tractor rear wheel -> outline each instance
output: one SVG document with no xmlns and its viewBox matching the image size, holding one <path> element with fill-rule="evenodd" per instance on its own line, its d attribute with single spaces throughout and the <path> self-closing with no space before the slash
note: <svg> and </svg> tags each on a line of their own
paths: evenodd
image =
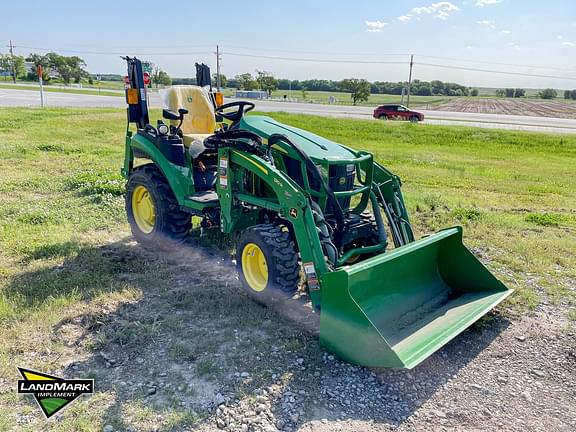
<svg viewBox="0 0 576 432">
<path fill-rule="evenodd" d="M 191 217 L 188 213 L 181 211 L 177 201 L 166 179 L 159 169 L 152 165 L 148 165 L 137 169 L 131 173 L 126 186 L 125 208 L 133 236 L 145 247 L 155 247 L 168 250 L 171 246 L 184 242 L 191 227 Z"/>
<path fill-rule="evenodd" d="M 236 262 L 241 283 L 246 293 L 256 301 L 262 304 L 270 304 L 293 296 L 297 290 L 300 279 L 300 267 L 295 246 L 287 229 L 271 224 L 262 224 L 244 230 L 240 235 L 236 250 Z"/>
</svg>

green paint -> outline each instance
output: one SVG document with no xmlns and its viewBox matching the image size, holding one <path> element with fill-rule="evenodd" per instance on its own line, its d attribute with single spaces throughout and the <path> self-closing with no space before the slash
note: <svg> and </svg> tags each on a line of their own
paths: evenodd
<svg viewBox="0 0 576 432">
<path fill-rule="evenodd" d="M 348 361 L 366 366 L 379 367 L 413 368 L 480 318 L 512 292 L 493 276 L 462 244 L 462 231 L 460 227 L 449 229 L 359 263 L 324 275 L 322 279 L 323 286 L 330 287 L 322 294 L 322 312 L 320 316 L 320 339 L 322 344 Z"/>
<path fill-rule="evenodd" d="M 65 399 L 59 398 L 46 398 L 39 401 L 39 402 L 44 408 L 46 410 L 47 416 L 51 415 L 62 408 L 71 401 Z"/>
<path fill-rule="evenodd" d="M 301 129 L 282 124 L 263 116 L 246 116 L 240 123 L 240 127 L 257 133 L 265 142 L 273 134 L 283 134 L 298 145 L 326 175 L 331 165 L 355 165 L 358 173 L 355 190 L 339 192 L 338 196 L 351 196 L 356 200 L 353 208 L 343 210 L 359 214 L 366 210 L 369 202 L 385 216 L 384 207 L 391 209 L 396 216 L 397 242 L 404 245 L 386 253 L 386 240 L 372 247 L 357 247 L 338 257 L 335 266 L 327 263 L 310 202 L 316 198 L 322 210 L 326 209 L 328 194 L 311 188 L 303 159 L 286 143 L 280 142 L 272 148 L 274 164 L 254 154 L 228 147 L 218 149 L 218 161 L 227 160 L 226 183 L 217 178 L 216 188 L 221 212 L 220 230 L 226 235 L 232 235 L 264 221 L 264 215 L 273 213 L 291 224 L 301 263 L 313 263 L 320 283 L 320 289 L 308 290 L 314 307 L 320 310 L 320 341 L 329 349 L 348 361 L 368 366 L 413 368 L 463 331 L 511 293 L 462 245 L 462 230 L 458 227 L 443 231 L 419 241 L 415 240 L 402 194 L 400 178 L 373 160 L 372 154 L 352 149 Z M 133 149 L 146 154 L 164 173 L 180 205 L 197 212 L 206 209 L 209 205 L 194 202 L 188 197 L 195 192 L 190 158 L 185 167 L 176 166 L 167 161 L 156 146 L 142 135 L 128 133 L 123 173 L 128 176 L 133 167 Z M 287 174 L 283 157 L 295 159 L 300 165 L 302 180 L 300 185 Z M 345 262 L 355 254 L 378 254 L 348 267 Z"/>
</svg>

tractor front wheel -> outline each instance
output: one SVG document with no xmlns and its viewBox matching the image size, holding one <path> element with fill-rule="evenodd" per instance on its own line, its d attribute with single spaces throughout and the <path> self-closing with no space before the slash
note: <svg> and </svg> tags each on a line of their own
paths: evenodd
<svg viewBox="0 0 576 432">
<path fill-rule="evenodd" d="M 262 224 L 246 229 L 241 233 L 236 250 L 236 262 L 241 283 L 246 293 L 256 301 L 262 304 L 270 304 L 293 296 L 297 290 L 300 278 L 300 267 L 295 245 L 291 238 L 288 230 L 272 224 Z"/>
<path fill-rule="evenodd" d="M 167 249 L 184 241 L 191 227 L 191 215 L 180 210 L 177 200 L 163 174 L 154 165 L 148 165 L 134 170 L 130 175 L 126 187 L 125 207 L 132 233 L 136 240 L 145 247 Z"/>
</svg>

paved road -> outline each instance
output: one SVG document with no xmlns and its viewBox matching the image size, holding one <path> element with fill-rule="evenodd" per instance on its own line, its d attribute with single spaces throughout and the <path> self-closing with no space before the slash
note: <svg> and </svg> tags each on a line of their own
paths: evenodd
<svg viewBox="0 0 576 432">
<path fill-rule="evenodd" d="M 524 116 L 435 111 L 422 111 L 426 118 L 425 123 L 432 124 L 472 126 L 488 128 L 534 131 L 560 133 L 576 133 L 576 119 L 565 119 Z M 326 105 L 307 103 L 289 103 L 277 101 L 256 101 L 256 109 L 262 112 L 276 112 L 280 111 L 324 116 L 371 119 L 372 108 L 335 105 Z M 123 97 L 45 92 L 45 106 L 64 107 L 68 106 L 79 107 L 114 107 L 125 108 L 125 102 Z M 39 106 L 40 102 L 39 92 L 27 90 L 0 89 L 0 107 L 11 106 Z M 161 107 L 162 103 L 158 95 L 153 93 L 150 100 L 151 107 Z"/>
</svg>

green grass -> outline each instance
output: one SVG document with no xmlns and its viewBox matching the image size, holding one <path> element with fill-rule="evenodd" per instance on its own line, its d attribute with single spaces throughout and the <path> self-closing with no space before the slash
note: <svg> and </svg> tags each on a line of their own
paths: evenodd
<svg viewBox="0 0 576 432">
<path fill-rule="evenodd" d="M 297 99 L 300 101 L 312 101 L 316 103 L 322 103 L 327 104 L 330 97 L 336 98 L 336 104 L 345 105 L 352 105 L 351 93 L 341 92 L 317 91 L 307 91 L 304 99 L 300 90 L 292 90 L 291 94 L 292 99 Z M 411 106 L 424 106 L 428 105 L 433 106 L 448 102 L 455 97 L 439 96 L 411 96 Z M 371 106 L 388 103 L 401 103 L 401 95 L 370 94 L 368 101 L 358 103 L 358 105 L 367 106 Z M 285 94 L 288 98 L 291 93 L 287 90 L 277 90 L 272 92 L 272 97 L 282 99 Z M 236 89 L 224 89 L 225 96 L 234 96 Z M 406 96 L 403 103 L 406 104 Z"/>
<path fill-rule="evenodd" d="M 150 429 L 158 413 L 165 415 L 164 427 L 178 430 L 200 418 L 178 404 L 152 406 L 134 392 L 117 393 L 111 379 L 115 369 L 98 368 L 98 352 L 106 351 L 117 357 L 129 352 L 124 373 L 139 373 L 141 366 L 131 367 L 140 355 L 163 371 L 178 366 L 189 374 L 188 364 L 195 363 L 194 377 L 207 380 L 224 379 L 229 361 L 238 371 L 249 370 L 255 378 L 260 368 L 245 351 L 252 350 L 265 358 L 271 342 L 252 331 L 268 321 L 285 352 L 298 356 L 301 350 L 318 348 L 268 309 L 263 309 L 228 287 L 229 281 L 204 272 L 191 281 L 178 279 L 199 272 L 196 265 L 146 253 L 131 243 L 124 213 L 123 182 L 119 175 L 123 152 L 125 113 L 119 109 L 0 109 L 0 321 L 0 377 L 11 383 L 16 379 L 15 364 L 49 372 L 60 370 L 71 360 L 93 359 L 84 367 L 97 377 L 98 394 L 80 399 L 69 408 L 59 430 L 101 430 L 106 423 L 121 429 L 127 412 L 138 430 Z M 502 308 L 514 314 L 525 311 L 542 301 L 573 302 L 569 289 L 576 279 L 576 176 L 576 137 L 472 128 L 335 119 L 277 113 L 274 118 L 348 145 L 373 152 L 377 160 L 402 177 L 404 194 L 418 237 L 452 225 L 463 224 L 466 243 L 498 277 L 517 290 Z M 0 394 L 0 428 L 24 412 L 38 413 L 36 408 L 10 391 Z M 218 349 L 235 344 L 239 348 L 224 355 Z M 235 332 L 247 328 L 248 335 Z"/>
<path fill-rule="evenodd" d="M 48 92 L 78 94 L 99 95 L 104 96 L 115 96 L 122 97 L 125 95 L 120 92 L 103 90 L 91 89 L 68 88 L 56 87 L 52 87 L 48 85 L 44 85 L 44 91 Z M 1 84 L 0 82 L 0 89 L 13 89 L 33 91 L 39 92 L 39 85 L 23 85 Z"/>
</svg>

